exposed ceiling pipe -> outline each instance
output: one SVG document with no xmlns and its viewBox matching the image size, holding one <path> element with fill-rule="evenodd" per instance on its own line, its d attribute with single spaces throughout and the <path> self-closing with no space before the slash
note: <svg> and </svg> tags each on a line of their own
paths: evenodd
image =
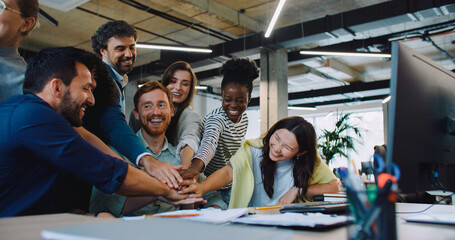
<svg viewBox="0 0 455 240">
<path fill-rule="evenodd" d="M 55 27 L 58 27 L 58 21 L 56 20 L 40 8 L 39 9 L 39 14 L 38 12 L 39 16 L 40 16 L 45 20 Z"/>
<path fill-rule="evenodd" d="M 442 53 L 445 55 L 455 64 L 455 60 L 453 56 L 452 56 L 446 51 L 440 47 L 431 39 L 429 34 L 427 33 L 429 32 L 425 32 L 421 37 L 423 40 L 429 42 L 437 49 Z"/>
<path fill-rule="evenodd" d="M 178 24 L 192 29 L 202 33 L 204 34 L 208 34 L 211 36 L 215 37 L 224 41 L 229 41 L 233 40 L 233 38 L 222 33 L 201 25 L 199 24 L 190 22 L 176 17 L 171 15 L 151 8 L 136 1 L 132 0 L 119 0 L 119 1 L 128 5 L 147 12 L 155 15 Z"/>
<path fill-rule="evenodd" d="M 136 29 L 144 32 L 167 40 L 181 45 L 186 45 L 185 43 L 178 41 L 175 40 L 162 35 L 157 34 L 139 27 L 135 26 Z M 93 15 L 109 20 L 115 20 L 115 19 L 107 17 L 107 16 L 91 11 L 87 9 L 85 9 L 81 7 L 77 7 L 77 9 Z"/>
</svg>

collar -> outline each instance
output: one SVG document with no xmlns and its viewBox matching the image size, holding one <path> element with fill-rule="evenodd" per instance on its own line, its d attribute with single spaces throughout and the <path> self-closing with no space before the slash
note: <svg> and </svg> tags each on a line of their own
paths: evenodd
<svg viewBox="0 0 455 240">
<path fill-rule="evenodd" d="M 20 55 L 17 48 L 15 47 L 0 47 L 0 56 L 15 57 L 19 57 Z"/>
<path fill-rule="evenodd" d="M 123 89 L 127 84 L 128 82 L 128 77 L 125 73 L 125 77 L 123 77 L 113 68 L 105 61 L 103 59 L 103 63 L 107 66 L 107 68 L 111 74 L 110 74 L 112 78 L 122 86 Z"/>
<path fill-rule="evenodd" d="M 233 126 L 235 126 L 241 123 L 244 116 L 245 113 L 246 115 L 245 111 L 242 113 L 240 117 L 238 122 L 236 123 L 235 123 L 232 121 L 230 119 L 228 115 L 225 111 L 223 107 L 220 107 L 221 111 L 222 116 L 223 115 L 227 122 L 233 122 L 231 123 L 235 125 Z"/>
<path fill-rule="evenodd" d="M 144 138 L 142 132 L 142 128 L 137 132 L 136 136 L 137 135 L 142 145 L 146 147 L 146 149 L 150 151 L 154 158 L 158 159 L 158 158 L 163 152 L 168 151 L 173 155 L 175 156 L 176 155 L 176 151 L 175 147 L 170 144 L 167 139 L 167 137 L 165 137 L 163 147 L 161 151 L 158 154 L 154 153 Z"/>
</svg>

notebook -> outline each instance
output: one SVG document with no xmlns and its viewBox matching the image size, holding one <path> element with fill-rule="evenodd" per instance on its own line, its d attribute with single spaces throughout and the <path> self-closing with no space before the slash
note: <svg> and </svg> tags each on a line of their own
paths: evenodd
<svg viewBox="0 0 455 240">
<path fill-rule="evenodd" d="M 347 200 L 343 200 L 345 201 L 327 202 L 315 202 L 303 204 L 285 206 L 279 211 L 282 213 L 292 212 L 295 213 L 311 213 L 318 212 L 328 214 L 343 214 L 347 213 L 349 205 Z"/>
<path fill-rule="evenodd" d="M 455 225 L 455 216 L 453 213 L 447 212 L 430 212 L 428 213 L 422 213 L 406 216 L 402 216 L 401 218 L 408 222 L 426 223 L 437 224 L 451 225 Z"/>
<path fill-rule="evenodd" d="M 306 214 L 296 213 L 286 213 L 282 214 L 261 214 L 251 215 L 233 220 L 230 222 L 237 223 L 258 225 L 269 226 L 274 226 L 296 228 L 307 228 L 316 230 L 326 228 L 330 228 L 338 226 L 342 226 L 351 223 L 353 219 L 351 216 L 336 216 L 318 213 L 310 213 Z"/>
</svg>

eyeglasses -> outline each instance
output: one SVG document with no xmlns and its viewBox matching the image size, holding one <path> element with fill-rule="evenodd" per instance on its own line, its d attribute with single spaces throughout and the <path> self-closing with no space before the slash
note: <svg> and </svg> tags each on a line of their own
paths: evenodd
<svg viewBox="0 0 455 240">
<path fill-rule="evenodd" d="M 22 15 L 22 13 L 21 12 L 6 6 L 5 2 L 2 0 L 0 0 L 0 15 L 2 15 L 5 9 L 6 9 L 19 14 Z"/>
</svg>

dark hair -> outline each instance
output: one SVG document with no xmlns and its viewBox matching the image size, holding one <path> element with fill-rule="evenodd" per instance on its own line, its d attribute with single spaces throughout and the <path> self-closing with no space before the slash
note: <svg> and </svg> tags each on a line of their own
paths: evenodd
<svg viewBox="0 0 455 240">
<path fill-rule="evenodd" d="M 140 97 L 144 94 L 156 89 L 160 89 L 165 92 L 167 96 L 169 101 L 170 107 L 173 107 L 172 99 L 172 95 L 170 91 L 160 83 L 157 81 L 149 81 L 140 87 L 137 91 L 134 96 L 134 105 L 137 112 L 139 106 L 138 105 Z"/>
<path fill-rule="evenodd" d="M 35 20 L 36 21 L 38 20 L 39 4 L 38 0 L 15 0 L 18 7 L 19 7 L 19 11 L 20 11 L 23 18 L 33 17 Z M 23 36 L 26 36 L 33 28 L 30 30 L 22 33 Z"/>
<path fill-rule="evenodd" d="M 85 65 L 86 65 L 92 74 L 94 79 L 96 83 L 96 87 L 93 91 L 94 98 L 96 104 L 92 107 L 86 109 L 83 122 L 85 127 L 90 131 L 91 131 L 97 128 L 92 124 L 98 124 L 98 118 L 101 113 L 109 106 L 115 103 L 120 96 L 115 83 L 110 74 L 106 66 L 102 61 L 100 57 L 92 53 L 85 52 L 80 61 Z"/>
<path fill-rule="evenodd" d="M 101 56 L 101 49 L 107 49 L 107 45 L 108 41 L 111 37 L 121 38 L 126 37 L 133 37 L 137 41 L 137 31 L 133 26 L 122 20 L 113 20 L 101 25 L 91 38 L 92 46 L 93 50 L 97 55 Z"/>
<path fill-rule="evenodd" d="M 298 153 L 307 152 L 299 157 L 294 156 L 292 159 L 294 165 L 293 170 L 294 184 L 299 190 L 299 198 L 303 199 L 308 189 L 314 170 L 316 164 L 318 160 L 317 153 L 317 142 L 315 130 L 311 124 L 301 117 L 294 116 L 286 118 L 280 120 L 272 126 L 263 138 L 263 142 L 262 153 L 263 159 L 261 163 L 261 171 L 264 188 L 268 196 L 272 198 L 274 191 L 273 187 L 274 183 L 274 178 L 276 170 L 276 163 L 270 159 L 269 154 L 270 149 L 269 144 L 271 136 L 279 129 L 286 129 L 293 133 L 296 137 L 299 147 Z"/>
<path fill-rule="evenodd" d="M 171 64 L 165 71 L 163 75 L 161 83 L 166 87 L 169 85 L 174 73 L 178 70 L 187 71 L 191 76 L 191 84 L 190 91 L 186 99 L 181 103 L 177 105 L 173 104 L 175 108 L 174 115 L 171 120 L 171 122 L 166 132 L 166 136 L 173 136 L 175 131 L 177 131 L 177 124 L 182 113 L 191 103 L 196 92 L 197 78 L 191 67 L 189 63 L 182 61 L 178 61 Z"/>
<path fill-rule="evenodd" d="M 221 87 L 223 90 L 226 85 L 230 83 L 234 83 L 246 86 L 248 90 L 249 95 L 250 99 L 253 86 L 252 83 L 259 75 L 259 70 L 255 62 L 247 58 L 238 58 L 234 57 L 224 63 L 220 70 L 220 72 L 223 76 Z"/>
<path fill-rule="evenodd" d="M 82 60 L 81 56 L 88 53 L 84 50 L 71 47 L 60 47 L 56 48 L 46 48 L 37 53 L 27 66 L 23 88 L 23 94 L 32 93 L 38 93 L 42 91 L 44 87 L 52 78 L 60 78 L 65 86 L 69 86 L 73 78 L 77 75 L 76 68 L 76 62 L 80 62 L 84 64 L 88 64 L 81 61 Z"/>
</svg>

